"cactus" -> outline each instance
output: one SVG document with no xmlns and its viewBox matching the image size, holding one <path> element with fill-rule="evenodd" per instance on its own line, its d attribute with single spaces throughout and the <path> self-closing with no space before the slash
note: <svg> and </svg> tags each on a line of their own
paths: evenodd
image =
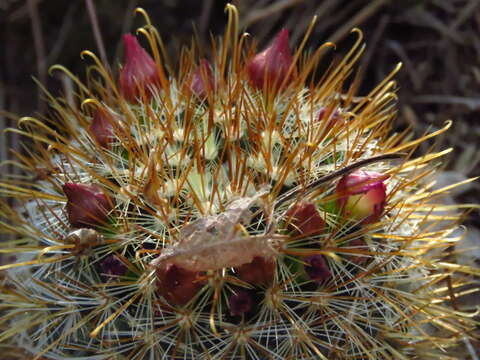
<svg viewBox="0 0 480 360">
<path fill-rule="evenodd" d="M 361 31 L 353 30 L 356 42 L 343 59 L 320 75 L 316 69 L 323 54 L 333 46 L 328 43 L 313 52 L 290 48 L 287 30 L 282 30 L 269 47 L 257 54 L 245 35 L 238 35 L 236 8 L 227 4 L 229 19 L 225 37 L 215 44 L 211 59 L 195 59 L 196 48 L 183 50 L 178 73 L 165 66 L 165 52 L 157 32 L 143 9 L 138 9 L 148 24 L 138 31 L 149 43 L 152 56 L 133 35 L 124 35 L 125 61 L 116 80 L 89 50 L 81 54 L 94 60 L 85 85 L 74 76 L 82 106 L 78 109 L 47 93 L 53 113 L 49 119 L 22 118 L 16 130 L 31 141 L 15 163 L 26 172 L 22 179 L 3 178 L 0 194 L 17 199 L 16 208 L 1 202 L 2 232 L 9 235 L 1 250 L 15 259 L 0 266 L 2 276 L 0 340 L 12 353 L 36 359 L 390 359 L 437 358 L 459 344 L 477 324 L 472 315 L 454 305 L 477 270 L 450 262 L 456 238 L 451 236 L 461 221 L 460 206 L 443 206 L 437 197 L 452 187 L 432 191 L 430 179 L 446 150 L 413 157 L 419 144 L 447 130 L 450 125 L 414 141 L 405 133 L 389 134 L 395 114 L 395 70 L 365 97 L 354 97 L 355 86 L 346 85 L 364 48 Z"/>
</svg>

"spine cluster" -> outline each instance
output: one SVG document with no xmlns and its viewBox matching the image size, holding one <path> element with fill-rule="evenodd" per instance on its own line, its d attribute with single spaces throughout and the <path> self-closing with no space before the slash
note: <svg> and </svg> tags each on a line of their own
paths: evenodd
<svg viewBox="0 0 480 360">
<path fill-rule="evenodd" d="M 53 116 L 48 119 L 22 118 L 16 131 L 30 138 L 30 144 L 16 162 L 27 174 L 19 180 L 6 178 L 0 185 L 0 194 L 16 198 L 21 205 L 13 208 L 1 203 L 2 230 L 13 239 L 2 243 L 3 252 L 13 255 L 12 263 L 2 265 L 0 342 L 7 343 L 12 354 L 27 353 L 35 359 L 433 359 L 457 345 L 476 325 L 472 315 L 450 304 L 469 291 L 465 287 L 476 270 L 449 262 L 449 252 L 457 239 L 450 236 L 462 217 L 454 208 L 442 205 L 436 198 L 451 187 L 434 191 L 428 180 L 435 171 L 435 161 L 449 151 L 413 156 L 419 144 L 449 128 L 412 140 L 407 133 L 389 134 L 395 114 L 395 71 L 365 97 L 354 97 L 354 86 L 347 86 L 363 48 L 361 33 L 355 29 L 356 43 L 340 62 L 320 75 L 316 70 L 323 54 L 333 46 L 328 43 L 311 53 L 290 49 L 288 31 L 283 29 L 265 50 L 257 53 L 245 34 L 238 36 L 236 8 L 228 4 L 229 21 L 225 37 L 214 43 L 211 59 L 195 59 L 196 48 L 183 50 L 178 71 L 166 68 L 163 45 L 144 11 L 147 25 L 138 31 L 149 43 L 150 54 L 132 34 L 124 35 L 124 61 L 115 79 L 90 52 L 83 52 L 94 60 L 85 85 L 72 75 L 82 105 L 79 110 L 48 94 Z"/>
</svg>

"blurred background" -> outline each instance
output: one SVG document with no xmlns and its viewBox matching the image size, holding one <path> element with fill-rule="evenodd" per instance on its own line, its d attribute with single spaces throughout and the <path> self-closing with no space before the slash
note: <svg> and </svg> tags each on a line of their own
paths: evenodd
<svg viewBox="0 0 480 360">
<path fill-rule="evenodd" d="M 365 94 L 400 61 L 405 65 L 397 77 L 399 88 L 399 112 L 395 125 L 398 130 L 411 127 L 416 136 L 441 128 L 447 119 L 453 119 L 452 129 L 439 140 L 442 148 L 454 146 L 455 150 L 440 178 L 440 182 L 449 183 L 480 175 L 480 64 L 480 0 L 242 0 L 232 1 L 239 8 L 241 29 L 253 34 L 261 47 L 265 46 L 282 27 L 290 28 L 292 45 L 298 44 L 314 14 L 318 19 L 308 45 L 314 47 L 326 41 L 337 42 L 337 57 L 346 52 L 354 39 L 349 32 L 354 27 L 359 27 L 364 33 L 367 49 L 360 63 L 361 76 L 363 80 L 359 95 Z M 145 24 L 141 16 L 133 16 L 134 7 L 140 6 L 146 9 L 157 27 L 173 59 L 181 46 L 190 44 L 195 31 L 201 43 L 208 44 L 211 35 L 221 35 L 226 22 L 225 1 L 212 0 L 0 0 L 0 128 L 15 126 L 17 116 L 44 114 L 48 109 L 32 76 L 38 78 L 55 96 L 70 92 L 70 82 L 59 74 L 48 76 L 48 67 L 58 63 L 64 65 L 75 74 L 84 75 L 85 67 L 92 62 L 80 60 L 80 50 L 89 49 L 101 55 L 95 33 L 99 33 L 106 50 L 105 55 L 114 70 L 118 69 L 122 54 L 121 35 Z M 480 203 L 480 183 L 476 182 L 453 193 L 450 201 Z M 0 143 L 0 156 L 3 161 L 9 157 L 8 148 L 19 148 L 18 138 L 10 133 L 2 136 Z M 480 226 L 479 212 L 473 212 L 468 220 L 471 225 Z M 96 30 L 92 23 L 96 16 L 100 27 Z M 15 171 L 12 167 L 5 166 L 0 171 Z M 421 151 L 428 151 L 425 144 Z"/>
</svg>

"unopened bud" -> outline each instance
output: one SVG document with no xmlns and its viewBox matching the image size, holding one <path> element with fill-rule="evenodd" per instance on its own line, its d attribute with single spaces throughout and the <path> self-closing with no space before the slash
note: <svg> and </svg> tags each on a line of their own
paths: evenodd
<svg viewBox="0 0 480 360">
<path fill-rule="evenodd" d="M 239 267 L 235 269 L 240 279 L 250 284 L 255 285 L 268 285 L 272 283 L 274 278 L 275 266 L 275 262 L 274 258 L 270 258 L 259 256 L 255 256 L 251 262 L 244 264 Z"/>
<path fill-rule="evenodd" d="M 160 81 L 157 65 L 150 55 L 141 46 L 136 38 L 130 34 L 126 34 L 123 36 L 125 56 L 124 57 L 124 64 L 121 70 L 119 79 L 121 91 L 126 100 L 132 103 L 137 102 L 140 97 L 144 96 L 148 100 L 152 95 L 154 89 L 159 87 Z"/>
<path fill-rule="evenodd" d="M 200 280 L 200 273 L 184 269 L 179 266 L 170 263 L 165 266 L 157 268 L 156 272 L 158 281 L 157 284 L 158 291 L 171 305 L 184 305 L 190 301 L 199 291 L 203 287 L 204 281 Z"/>
<path fill-rule="evenodd" d="M 233 316 L 238 316 L 242 315 L 251 311 L 253 306 L 253 298 L 251 292 L 244 290 L 236 290 L 236 292 L 229 297 L 228 301 L 230 313 Z"/>
<path fill-rule="evenodd" d="M 152 151 L 149 156 L 149 160 L 146 177 L 146 181 L 143 190 L 144 198 L 149 202 L 154 205 L 158 206 L 162 206 L 164 203 L 161 196 L 161 190 L 162 183 L 157 173 L 156 167 L 157 161 L 157 151 Z"/>
<path fill-rule="evenodd" d="M 348 247 L 354 248 L 352 250 L 364 251 L 368 251 L 368 246 L 364 239 L 358 238 L 356 238 L 350 241 L 349 240 Z M 357 254 L 350 254 L 347 256 L 348 260 L 358 265 L 361 265 L 367 262 L 368 258 L 368 256 L 359 253 Z"/>
<path fill-rule="evenodd" d="M 127 267 L 116 255 L 110 254 L 101 261 L 100 265 L 101 273 L 107 276 L 112 278 L 122 276 L 127 272 Z"/>
<path fill-rule="evenodd" d="M 329 269 L 328 264 L 324 257 L 321 255 L 315 255 L 309 256 L 304 258 L 305 265 L 304 267 L 305 271 L 310 278 L 310 279 L 315 281 L 320 282 L 330 279 L 332 275 Z"/>
<path fill-rule="evenodd" d="M 341 116 L 339 111 L 335 109 L 335 110 L 331 111 L 331 110 L 325 107 L 322 107 L 319 111 L 317 117 L 317 122 L 322 123 L 322 127 L 324 130 L 325 134 L 329 132 L 337 123 L 342 121 L 342 116 Z"/>
<path fill-rule="evenodd" d="M 107 149 L 111 145 L 114 140 L 114 128 L 113 123 L 115 119 L 113 115 L 108 109 L 98 108 L 95 113 L 93 117 L 92 122 L 89 128 L 90 132 L 99 145 Z"/>
<path fill-rule="evenodd" d="M 321 217 L 316 207 L 313 203 L 308 203 L 299 203 L 292 206 L 286 213 L 286 218 L 289 230 L 305 235 L 309 235 L 321 233 L 325 227 L 325 222 Z"/>
<path fill-rule="evenodd" d="M 103 192 L 101 188 L 95 185 L 89 185 L 73 183 L 67 183 L 63 185 L 63 190 L 67 198 L 67 205 L 66 207 L 69 221 L 72 227 L 88 227 L 92 228 L 105 223 L 108 217 L 108 213 L 113 209 L 113 202 L 108 195 Z"/>
<path fill-rule="evenodd" d="M 209 64 L 206 59 L 202 59 L 199 66 L 196 69 L 191 76 L 190 81 L 190 88 L 194 94 L 201 98 L 205 98 L 209 92 L 212 92 L 215 88 L 215 82 L 213 74 Z"/>
<path fill-rule="evenodd" d="M 337 186 L 336 190 L 338 197 L 338 204 L 343 210 L 344 215 L 348 218 L 367 224 L 377 221 L 382 215 L 386 202 L 386 186 L 383 181 L 388 178 L 388 175 L 384 175 L 380 173 L 369 171 L 358 170 L 341 178 Z"/>
<path fill-rule="evenodd" d="M 286 77 L 289 69 L 293 62 L 289 45 L 289 35 L 287 29 L 283 29 L 275 38 L 269 47 L 257 55 L 247 63 L 246 69 L 248 74 L 249 79 L 252 85 L 258 89 L 262 89 L 266 86 L 271 89 L 277 90 L 282 83 L 287 84 L 293 80 L 293 69 L 287 80 Z"/>
</svg>

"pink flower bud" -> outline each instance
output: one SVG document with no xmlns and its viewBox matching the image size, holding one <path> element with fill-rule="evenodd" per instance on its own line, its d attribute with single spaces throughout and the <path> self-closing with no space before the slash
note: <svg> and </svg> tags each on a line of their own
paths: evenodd
<svg viewBox="0 0 480 360">
<path fill-rule="evenodd" d="M 101 108 L 98 108 L 95 113 L 91 124 L 89 128 L 90 132 L 99 145 L 107 149 L 111 145 L 114 140 L 113 136 L 114 134 L 113 126 L 114 118 L 113 114 L 109 110 Z"/>
<path fill-rule="evenodd" d="M 183 305 L 189 302 L 200 290 L 204 283 L 200 278 L 201 273 L 187 270 L 170 263 L 163 267 L 157 268 L 156 272 L 158 281 L 157 284 L 158 291 L 171 305 Z"/>
<path fill-rule="evenodd" d="M 318 121 L 324 121 L 337 120 L 340 115 L 338 110 L 336 110 L 332 111 L 327 120 L 326 116 L 329 109 L 326 107 L 321 107 L 318 113 L 317 118 Z"/>
<path fill-rule="evenodd" d="M 320 282 L 330 279 L 332 275 L 329 269 L 327 262 L 322 255 L 313 255 L 304 258 L 305 265 L 304 267 L 306 272 L 310 279 L 315 281 Z"/>
<path fill-rule="evenodd" d="M 140 97 L 145 96 L 148 101 L 152 95 L 154 88 L 160 87 L 160 80 L 157 65 L 149 54 L 141 46 L 136 38 L 130 34 L 123 35 L 124 47 L 124 65 L 120 73 L 119 82 L 121 91 L 126 100 L 132 103 L 137 102 Z"/>
<path fill-rule="evenodd" d="M 242 315 L 251 311 L 253 306 L 253 298 L 251 292 L 244 290 L 236 290 L 236 292 L 230 296 L 228 300 L 230 312 L 231 316 L 238 316 Z"/>
<path fill-rule="evenodd" d="M 286 218 L 288 225 L 289 230 L 297 232 L 304 235 L 311 235 L 320 233 L 324 230 L 325 226 L 325 222 L 321 217 L 316 207 L 313 203 L 299 203 L 292 206 L 286 213 Z"/>
<path fill-rule="evenodd" d="M 205 98 L 209 92 L 214 91 L 215 87 L 215 82 L 213 74 L 209 64 L 206 59 L 201 59 L 200 64 L 191 76 L 190 81 L 190 88 L 192 92 L 200 98 Z"/>
<path fill-rule="evenodd" d="M 103 192 L 101 188 L 95 185 L 89 185 L 73 183 L 67 183 L 63 185 L 63 190 L 67 198 L 67 205 L 66 207 L 69 221 L 72 227 L 90 227 L 92 228 L 105 223 L 109 213 L 113 208 L 113 202 L 109 196 Z"/>
<path fill-rule="evenodd" d="M 128 269 L 126 265 L 115 255 L 111 254 L 104 258 L 100 263 L 101 273 L 109 278 L 114 278 L 125 275 Z"/>
<path fill-rule="evenodd" d="M 255 285 L 268 285 L 272 283 L 274 278 L 275 266 L 275 260 L 272 258 L 267 258 L 259 256 L 255 256 L 251 262 L 243 265 L 235 269 L 240 279 L 250 284 Z"/>
<path fill-rule="evenodd" d="M 285 81 L 288 71 L 293 62 L 288 42 L 289 42 L 289 35 L 287 29 L 283 29 L 275 38 L 270 46 L 262 52 L 257 55 L 247 63 L 246 68 L 249 79 L 252 85 L 258 89 L 263 89 L 265 85 L 270 89 L 277 90 L 281 83 Z M 293 79 L 293 69 L 289 77 L 286 81 L 286 84 L 290 83 Z"/>
<path fill-rule="evenodd" d="M 327 119 L 327 114 L 330 110 L 326 107 L 322 107 L 318 112 L 317 121 L 322 123 L 322 127 L 324 130 L 324 134 L 326 134 L 332 128 L 336 125 L 335 124 L 343 120 L 342 116 L 341 116 L 339 111 L 337 110 L 331 111 Z"/>
<path fill-rule="evenodd" d="M 365 224 L 371 223 L 377 221 L 382 215 L 386 202 L 386 185 L 382 182 L 390 176 L 379 173 L 370 171 L 358 170 L 342 177 L 337 186 L 336 191 L 339 196 L 338 203 L 341 207 L 345 216 L 361 222 Z"/>
</svg>

